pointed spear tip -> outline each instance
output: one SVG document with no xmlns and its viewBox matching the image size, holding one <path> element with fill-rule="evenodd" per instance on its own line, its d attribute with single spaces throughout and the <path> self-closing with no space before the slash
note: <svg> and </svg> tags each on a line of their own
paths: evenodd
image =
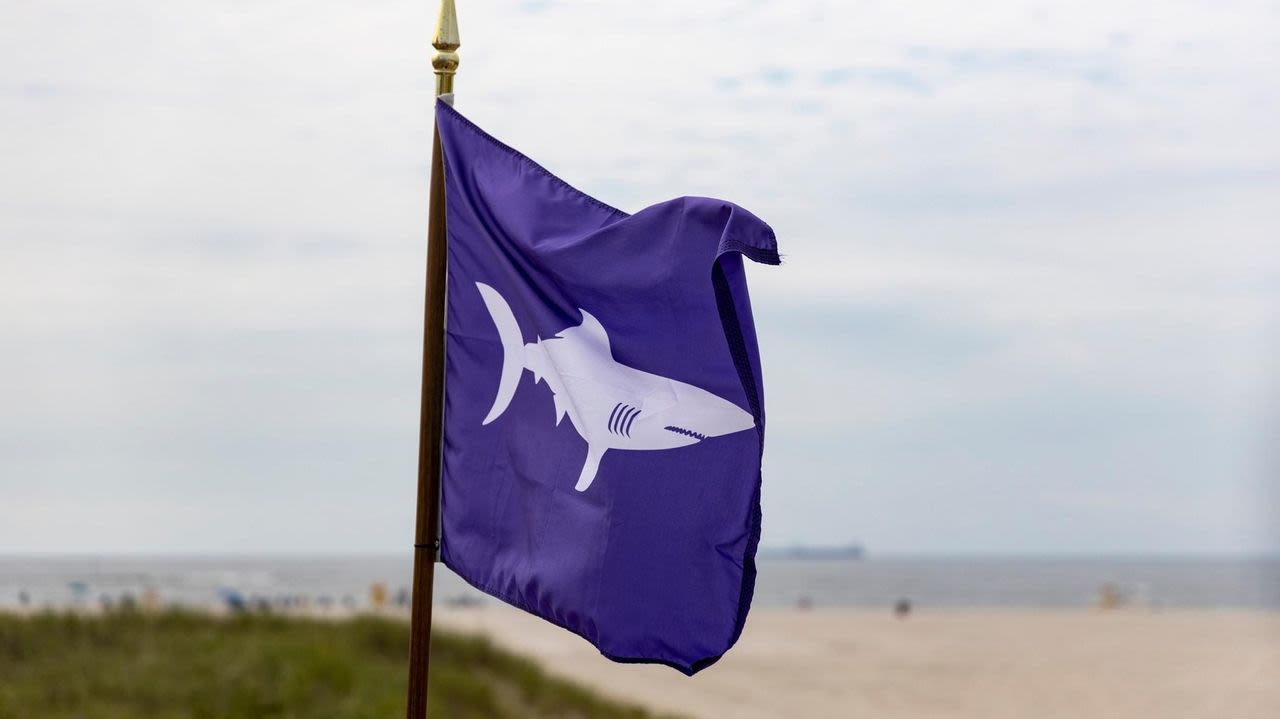
<svg viewBox="0 0 1280 719">
<path fill-rule="evenodd" d="M 432 44 L 439 51 L 455 51 L 460 45 L 460 41 L 455 4 L 454 0 L 441 0 L 434 36 Z"/>
<path fill-rule="evenodd" d="M 436 77 L 436 96 L 453 93 L 453 78 L 459 64 L 459 57 L 456 50 L 461 46 L 454 0 L 441 0 L 432 46 L 437 50 L 432 59 L 432 64 Z"/>
</svg>

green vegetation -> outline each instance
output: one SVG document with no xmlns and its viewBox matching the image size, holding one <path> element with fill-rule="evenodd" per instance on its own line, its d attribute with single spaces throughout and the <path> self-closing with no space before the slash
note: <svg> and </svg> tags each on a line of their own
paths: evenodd
<svg viewBox="0 0 1280 719">
<path fill-rule="evenodd" d="M 337 719 L 394 718 L 403 717 L 408 649 L 408 623 L 369 618 L 338 622 L 257 615 L 220 618 L 184 612 L 157 614 L 118 612 L 99 618 L 50 613 L 26 618 L 0 614 L 0 719 Z M 536 664 L 498 649 L 484 639 L 436 631 L 433 640 L 430 685 L 431 715 L 434 719 L 569 718 L 638 718 L 650 716 L 646 711 L 609 701 L 573 684 L 549 677 Z"/>
</svg>

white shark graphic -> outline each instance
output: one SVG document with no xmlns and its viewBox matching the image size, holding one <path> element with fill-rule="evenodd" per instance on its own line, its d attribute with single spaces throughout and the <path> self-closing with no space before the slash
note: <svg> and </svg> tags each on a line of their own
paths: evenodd
<svg viewBox="0 0 1280 719">
<path fill-rule="evenodd" d="M 511 309 L 501 294 L 486 284 L 476 283 L 497 329 L 504 352 L 503 367 L 496 398 L 483 424 L 490 424 L 504 412 L 514 396 L 524 369 L 533 373 L 536 383 L 545 380 L 553 394 L 557 426 L 566 414 L 581 437 L 589 443 L 587 457 L 574 489 L 580 492 L 591 486 L 603 455 L 610 449 L 641 450 L 673 449 L 698 443 L 706 438 L 740 432 L 756 426 L 752 415 L 733 403 L 699 387 L 620 364 L 613 359 L 606 330 L 596 318 L 582 309 L 582 324 L 563 330 L 553 338 L 526 344 Z"/>
</svg>

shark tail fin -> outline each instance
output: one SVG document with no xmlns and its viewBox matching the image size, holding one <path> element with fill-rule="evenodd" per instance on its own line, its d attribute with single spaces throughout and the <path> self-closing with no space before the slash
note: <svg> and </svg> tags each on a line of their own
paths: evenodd
<svg viewBox="0 0 1280 719">
<path fill-rule="evenodd" d="M 477 287 L 497 329 L 503 350 L 503 362 L 498 391 L 491 409 L 482 424 L 487 425 L 497 419 L 509 405 L 516 392 L 525 365 L 523 336 L 511 308 L 502 296 L 491 286 L 477 282 Z"/>
</svg>

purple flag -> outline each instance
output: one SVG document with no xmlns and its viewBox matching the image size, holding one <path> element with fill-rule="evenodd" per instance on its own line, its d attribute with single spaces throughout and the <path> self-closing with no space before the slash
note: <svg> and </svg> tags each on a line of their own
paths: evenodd
<svg viewBox="0 0 1280 719">
<path fill-rule="evenodd" d="M 760 470 L 765 417 L 760 362 L 741 257 L 777 265 L 775 234 L 764 222 L 729 202 L 687 196 L 628 215 L 578 191 L 439 102 L 435 113 L 444 149 L 449 249 L 444 464 L 442 487 L 442 560 L 477 588 L 580 635 L 614 661 L 664 663 L 690 675 L 716 661 L 740 636 L 752 598 L 760 523 Z"/>
</svg>

